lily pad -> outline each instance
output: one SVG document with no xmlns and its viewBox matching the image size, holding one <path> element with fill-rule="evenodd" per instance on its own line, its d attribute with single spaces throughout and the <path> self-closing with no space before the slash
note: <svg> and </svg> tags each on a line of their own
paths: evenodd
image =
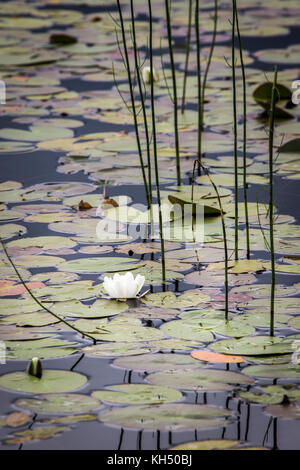
<svg viewBox="0 0 300 470">
<path fill-rule="evenodd" d="M 118 342 L 116 343 L 108 343 L 98 344 L 91 346 L 87 346 L 82 350 L 87 356 L 96 357 L 113 357 L 135 355 L 144 354 L 152 351 L 154 348 L 146 343 L 138 342 Z"/>
<path fill-rule="evenodd" d="M 109 390 L 97 390 L 92 392 L 92 396 L 105 402 L 116 404 L 131 404 L 135 405 L 146 404 L 154 404 L 177 401 L 181 399 L 182 395 L 181 393 L 173 389 L 165 387 L 141 384 L 121 384 L 119 385 L 109 386 Z"/>
<path fill-rule="evenodd" d="M 115 366 L 132 370 L 137 370 L 150 372 L 151 371 L 158 371 L 178 369 L 180 370 L 189 367 L 196 367 L 200 365 L 194 359 L 187 355 L 177 354 L 145 354 L 134 357 L 135 356 L 127 357 L 122 357 L 115 360 L 114 363 Z"/>
<path fill-rule="evenodd" d="M 3 375 L 0 378 L 0 387 L 9 390 L 16 391 L 22 393 L 32 393 L 36 394 L 45 393 L 52 393 L 65 392 L 77 389 L 83 387 L 87 381 L 87 378 L 83 375 L 78 373 L 62 370 L 57 370 L 49 369 L 44 371 L 41 379 L 30 375 L 25 372 L 14 372 Z"/>
<path fill-rule="evenodd" d="M 127 310 L 128 306 L 125 302 L 119 302 L 112 300 L 98 299 L 91 305 L 86 305 L 78 301 L 74 300 L 67 301 L 63 302 L 56 302 L 52 309 L 53 312 L 63 316 L 87 318 L 99 318 L 112 316 L 123 312 Z"/>
<path fill-rule="evenodd" d="M 176 431 L 190 429 L 202 429 L 221 426 L 226 423 L 225 418 L 231 415 L 230 411 L 215 407 L 206 405 L 180 404 L 162 404 L 158 405 L 139 405 L 135 406 L 133 411 L 132 405 L 121 408 L 114 408 L 110 410 L 104 411 L 99 415 L 99 419 L 107 424 L 120 426 L 125 428 L 163 430 Z"/>
<path fill-rule="evenodd" d="M 160 292 L 158 293 L 150 294 L 140 299 L 145 303 L 150 306 L 168 308 L 177 308 L 181 309 L 191 307 L 195 307 L 210 300 L 210 297 L 203 293 L 199 292 L 186 292 L 178 297 L 177 298 L 173 292 Z"/>
<path fill-rule="evenodd" d="M 198 368 L 175 370 L 168 370 L 152 374 L 147 377 L 147 381 L 156 385 L 163 385 L 182 390 L 204 391 L 232 390 L 235 384 L 249 384 L 253 381 L 244 375 L 235 372 L 204 368 L 200 368 L 198 365 Z"/>
<path fill-rule="evenodd" d="M 130 259 L 123 257 L 96 257 L 92 258 L 80 258 L 72 260 L 66 261 L 60 265 L 60 270 L 69 272 L 84 273 L 107 273 L 125 271 L 129 271 L 137 268 L 143 265 L 143 263 L 139 263 L 134 259 Z"/>
<path fill-rule="evenodd" d="M 97 409 L 102 404 L 96 397 L 92 397 L 88 395 L 71 393 L 73 394 L 61 393 L 60 394 L 52 393 L 50 394 L 44 394 L 37 398 L 22 398 L 17 400 L 14 404 L 16 407 L 36 413 L 59 414 L 61 413 L 66 414 L 73 413 L 71 414 L 84 413 Z"/>
<path fill-rule="evenodd" d="M 48 358 L 63 357 L 72 354 L 77 351 L 73 346 L 77 343 L 65 341 L 59 339 L 53 338 L 40 338 L 42 339 L 37 339 L 22 341 L 21 342 L 15 341 L 6 341 L 6 355 L 7 359 L 12 360 L 29 360 L 35 357 L 44 358 Z"/>
<path fill-rule="evenodd" d="M 293 340 L 286 338 L 263 336 L 251 336 L 238 339 L 228 339 L 219 341 L 209 346 L 211 350 L 226 354 L 235 354 L 247 356 L 247 355 L 254 356 L 259 356 L 277 354 L 285 354 L 293 352 Z"/>
<path fill-rule="evenodd" d="M 258 391 L 252 392 L 245 392 L 241 391 L 237 392 L 238 396 L 243 399 L 251 402 L 263 404 L 279 404 L 283 401 L 285 396 L 292 402 L 300 400 L 300 390 L 293 388 L 290 386 L 272 385 L 267 386 L 261 386 Z"/>
<path fill-rule="evenodd" d="M 300 365 L 291 363 L 287 364 L 261 365 L 255 365 L 247 367 L 243 369 L 243 373 L 254 377 L 271 378 L 287 378 L 287 379 L 291 378 L 300 379 Z"/>
<path fill-rule="evenodd" d="M 212 332 L 204 328 L 198 324 L 183 320 L 173 320 L 175 321 L 168 322 L 161 326 L 161 330 L 167 335 L 173 338 L 177 338 L 196 341 L 212 341 L 213 337 Z"/>
</svg>

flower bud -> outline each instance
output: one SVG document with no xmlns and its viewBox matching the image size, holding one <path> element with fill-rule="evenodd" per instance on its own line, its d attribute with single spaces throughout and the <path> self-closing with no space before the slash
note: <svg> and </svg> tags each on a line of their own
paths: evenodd
<svg viewBox="0 0 300 470">
<path fill-rule="evenodd" d="M 36 377 L 40 379 L 42 376 L 42 365 L 40 359 L 36 357 L 33 357 L 28 365 L 26 372 L 30 375 Z"/>
<path fill-rule="evenodd" d="M 145 66 L 147 67 L 144 67 L 142 73 L 143 79 L 146 84 L 150 84 L 151 82 L 151 69 L 149 66 Z M 153 71 L 153 81 L 154 83 L 159 81 L 159 74 L 157 70 L 153 67 L 152 73 Z"/>
</svg>

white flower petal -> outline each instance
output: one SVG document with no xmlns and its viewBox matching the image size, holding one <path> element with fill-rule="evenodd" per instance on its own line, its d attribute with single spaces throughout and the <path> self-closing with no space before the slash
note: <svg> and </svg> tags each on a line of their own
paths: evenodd
<svg viewBox="0 0 300 470">
<path fill-rule="evenodd" d="M 141 275 L 138 274 L 135 279 L 136 287 L 135 297 L 139 293 L 145 282 L 145 277 Z"/>
</svg>

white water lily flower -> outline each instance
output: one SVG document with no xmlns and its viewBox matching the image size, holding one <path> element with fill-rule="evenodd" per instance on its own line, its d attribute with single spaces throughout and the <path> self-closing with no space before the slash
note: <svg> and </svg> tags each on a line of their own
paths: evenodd
<svg viewBox="0 0 300 470">
<path fill-rule="evenodd" d="M 118 299 L 127 299 L 136 298 L 137 294 L 139 293 L 145 282 L 145 277 L 138 274 L 135 279 L 131 272 L 127 272 L 127 273 L 123 275 L 117 274 L 119 273 L 114 274 L 113 278 L 105 276 L 103 286 L 105 290 L 111 298 Z"/>
<path fill-rule="evenodd" d="M 151 69 L 149 66 L 145 66 L 142 71 L 142 73 L 143 79 L 146 84 L 150 84 L 151 82 Z M 159 74 L 157 70 L 153 67 L 153 81 L 154 83 L 159 81 Z"/>
</svg>

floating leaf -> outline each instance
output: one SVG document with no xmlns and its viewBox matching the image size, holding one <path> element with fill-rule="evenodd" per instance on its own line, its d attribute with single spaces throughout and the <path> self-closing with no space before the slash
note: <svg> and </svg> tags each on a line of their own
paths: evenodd
<svg viewBox="0 0 300 470">
<path fill-rule="evenodd" d="M 295 389 L 290 386 L 272 385 L 266 386 L 261 386 L 258 391 L 252 392 L 243 392 L 241 391 L 237 392 L 238 396 L 243 399 L 256 403 L 265 404 L 280 404 L 284 399 L 284 397 L 288 397 L 291 402 L 300 400 L 300 389 Z"/>
<path fill-rule="evenodd" d="M 60 269 L 64 271 L 70 272 L 83 273 L 107 273 L 125 271 L 129 271 L 138 268 L 144 264 L 136 261 L 138 260 L 132 259 L 133 260 L 123 257 L 105 257 L 101 258 L 95 257 L 93 258 L 80 258 L 72 260 L 66 261 L 60 265 Z"/>
<path fill-rule="evenodd" d="M 24 398 L 18 399 L 15 403 L 16 407 L 36 413 L 58 414 L 61 413 L 65 414 L 74 413 L 82 413 L 98 409 L 101 403 L 96 397 L 92 397 L 88 395 L 79 394 L 71 393 L 73 394 L 61 393 L 58 394 L 54 393 L 49 394 L 44 394 L 37 398 Z"/>
<path fill-rule="evenodd" d="M 115 366 L 132 370 L 151 371 L 157 371 L 179 369 L 184 369 L 188 367 L 194 367 L 198 366 L 197 362 L 189 356 L 180 354 L 147 354 L 136 357 L 133 356 L 129 357 L 122 357 L 115 360 L 114 363 Z"/>
<path fill-rule="evenodd" d="M 207 362 L 224 363 L 240 363 L 245 362 L 243 358 L 240 356 L 226 355 L 218 353 L 214 353 L 207 351 L 192 351 L 191 356 L 195 359 Z"/>
<path fill-rule="evenodd" d="M 212 341 L 213 337 L 212 333 L 198 324 L 183 320 L 173 320 L 175 321 L 168 322 L 161 326 L 160 330 L 169 336 L 173 338 L 177 338 L 196 341 Z"/>
<path fill-rule="evenodd" d="M 64 431 L 69 429 L 68 427 L 58 426 L 56 427 L 41 427 L 34 429 L 29 429 L 24 431 L 16 432 L 15 435 L 17 437 L 6 440 L 2 442 L 7 445 L 12 445 L 21 444 L 33 441 L 44 439 L 48 439 Z"/>
<path fill-rule="evenodd" d="M 144 354 L 152 351 L 154 348 L 146 343 L 138 342 L 118 342 L 116 343 L 108 343 L 98 344 L 91 346 L 87 346 L 82 350 L 87 356 L 96 357 L 111 357 L 124 356 Z"/>
<path fill-rule="evenodd" d="M 101 400 L 102 401 L 115 404 L 131 404 L 135 405 L 146 404 L 154 404 L 177 401 L 181 399 L 182 395 L 181 393 L 173 389 L 165 387 L 141 384 L 122 384 L 118 385 L 109 386 L 109 390 L 97 390 L 92 392 L 92 396 Z"/>
<path fill-rule="evenodd" d="M 284 354 L 291 353 L 293 350 L 292 343 L 294 342 L 290 339 L 286 339 L 277 337 L 261 336 L 253 336 L 249 337 L 245 337 L 240 339 L 230 339 L 222 340 L 208 346 L 214 351 L 226 354 L 232 354 L 257 356 L 277 354 Z"/>
<path fill-rule="evenodd" d="M 37 394 L 44 393 L 51 393 L 64 392 L 83 387 L 87 380 L 84 375 L 78 373 L 62 370 L 50 370 L 44 370 L 41 379 L 32 376 L 24 372 L 14 372 L 5 374 L 0 377 L 0 387 L 6 389 L 18 392 L 31 393 Z"/>
<path fill-rule="evenodd" d="M 152 374 L 147 377 L 147 381 L 156 385 L 163 385 L 182 390 L 205 391 L 232 390 L 234 386 L 230 384 L 249 384 L 253 382 L 247 377 L 241 374 L 234 372 L 221 370 L 202 368 L 189 368 L 178 370 L 168 370 Z"/>
<path fill-rule="evenodd" d="M 230 411 L 215 407 L 206 405 L 180 404 L 162 404 L 158 405 L 138 405 L 134 407 L 134 413 L 131 405 L 121 408 L 114 408 L 100 413 L 99 419 L 105 423 L 127 428 L 162 430 L 178 430 L 195 429 L 217 427 L 225 424 L 225 418 L 231 415 Z"/>
<path fill-rule="evenodd" d="M 173 292 L 160 292 L 158 293 L 150 294 L 140 300 L 150 306 L 169 308 L 182 308 L 195 307 L 202 303 L 208 302 L 211 299 L 207 295 L 200 292 L 186 292 L 178 297 L 177 298 Z"/>
<path fill-rule="evenodd" d="M 20 412 L 12 412 L 6 416 L 5 421 L 6 425 L 10 427 L 18 427 L 22 426 L 27 423 L 30 419 L 30 418 L 27 414 Z"/>
<path fill-rule="evenodd" d="M 242 449 L 249 450 L 266 450 L 262 446 L 261 448 L 257 447 L 253 448 L 254 447 L 243 446 L 244 442 L 240 441 L 227 440 L 221 439 L 223 440 L 209 440 L 201 441 L 187 442 L 183 444 L 180 444 L 170 448 L 170 450 L 186 450 L 193 451 L 199 450 L 203 451 L 208 450 L 208 451 L 221 450 L 244 450 Z"/>
<path fill-rule="evenodd" d="M 77 351 L 77 350 L 72 347 L 76 343 L 61 340 L 54 338 L 42 338 L 33 340 L 28 339 L 20 342 L 16 341 L 6 341 L 6 355 L 7 359 L 12 360 L 29 360 L 35 357 L 43 358 L 62 357 L 72 354 Z"/>
<path fill-rule="evenodd" d="M 255 377 L 270 378 L 293 378 L 300 379 L 300 365 L 291 363 L 287 364 L 263 365 L 256 365 L 247 367 L 242 370 L 247 375 Z"/>
<path fill-rule="evenodd" d="M 59 315 L 65 316 L 87 318 L 98 318 L 107 317 L 119 314 L 127 310 L 128 306 L 125 302 L 119 302 L 112 300 L 98 299 L 91 305 L 86 305 L 78 301 L 74 300 L 67 301 L 63 302 L 56 302 L 51 310 Z"/>
</svg>

